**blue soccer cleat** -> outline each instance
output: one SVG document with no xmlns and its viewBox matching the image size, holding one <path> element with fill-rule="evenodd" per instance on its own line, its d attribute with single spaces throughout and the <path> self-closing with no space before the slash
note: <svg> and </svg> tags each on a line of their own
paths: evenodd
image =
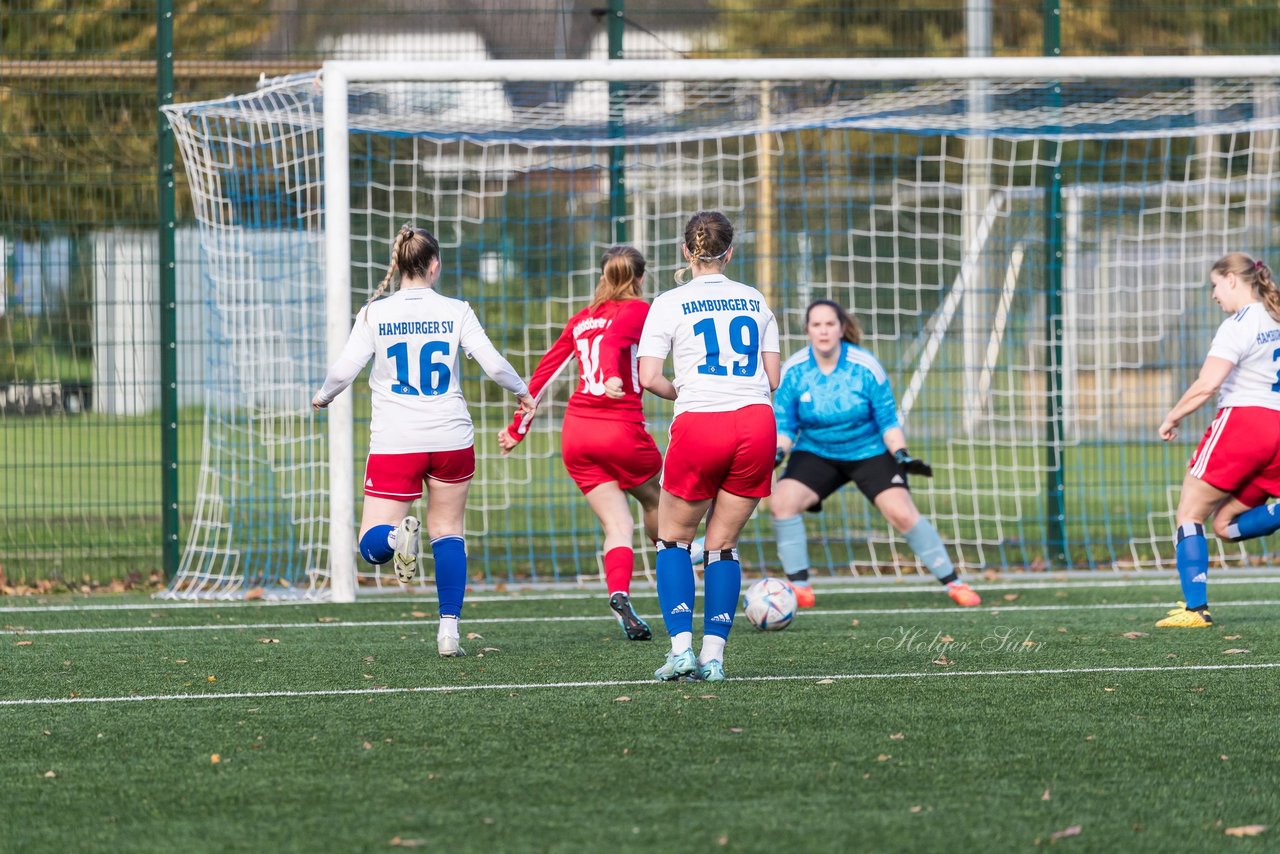
<svg viewBox="0 0 1280 854">
<path fill-rule="evenodd" d="M 698 676 L 701 681 L 714 682 L 725 681 L 726 677 L 723 667 L 722 661 L 718 659 L 712 659 L 699 666 Z"/>
<path fill-rule="evenodd" d="M 667 655 L 665 663 L 655 671 L 655 678 L 660 681 L 673 681 L 685 676 L 695 673 L 698 669 L 698 662 L 691 648 L 679 654 L 672 653 Z"/>
</svg>

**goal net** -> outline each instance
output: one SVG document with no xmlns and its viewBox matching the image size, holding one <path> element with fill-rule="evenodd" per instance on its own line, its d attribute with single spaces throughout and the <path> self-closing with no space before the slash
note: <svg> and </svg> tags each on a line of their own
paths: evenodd
<svg viewBox="0 0 1280 854">
<path fill-rule="evenodd" d="M 1205 288 L 1208 267 L 1227 250 L 1268 256 L 1275 244 L 1280 60 L 1268 57 L 1197 58 L 638 62 L 330 63 L 320 72 L 264 82 L 253 94 L 165 108 L 180 144 L 203 249 L 207 343 L 204 455 L 199 493 L 173 595 L 352 595 L 355 588 L 397 587 L 394 577 L 356 561 L 355 543 L 369 408 L 364 376 L 324 414 L 313 416 L 308 403 L 360 308 L 384 274 L 397 228 L 410 221 L 437 234 L 444 254 L 440 291 L 470 301 L 494 342 L 525 375 L 595 288 L 601 253 L 614 242 L 634 243 L 649 260 L 649 295 L 673 286 L 684 220 L 700 209 L 724 210 L 738 229 L 732 275 L 762 289 L 782 324 L 784 357 L 804 345 L 803 308 L 816 297 L 848 305 L 891 378 L 912 452 L 933 464 L 935 478 L 912 482 L 916 503 L 934 522 L 960 566 L 972 569 L 1160 566 L 1172 562 L 1172 512 L 1182 468 L 1209 411 L 1187 420 L 1183 439 L 1166 446 L 1154 434 L 1163 414 L 1195 375 L 1220 316 Z M 493 436 L 511 416 L 511 399 L 466 362 L 463 387 L 476 423 L 478 469 L 466 518 L 473 581 L 594 580 L 600 573 L 598 525 L 559 462 L 557 427 L 571 383 L 553 386 L 526 443 L 504 459 Z M 816 571 L 895 575 L 922 571 L 901 539 L 851 486 L 807 520 Z M 749 572 L 778 567 L 764 507 L 746 528 L 741 550 Z M 650 429 L 664 447 L 670 405 L 649 400 Z M 1220 546 L 1223 561 L 1248 562 L 1265 547 Z"/>
</svg>

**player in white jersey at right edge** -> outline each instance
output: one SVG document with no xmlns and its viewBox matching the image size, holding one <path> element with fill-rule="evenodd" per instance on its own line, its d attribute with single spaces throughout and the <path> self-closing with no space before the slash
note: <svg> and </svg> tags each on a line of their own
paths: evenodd
<svg viewBox="0 0 1280 854">
<path fill-rule="evenodd" d="M 678 287 L 654 298 L 638 346 L 640 382 L 648 391 L 676 403 L 659 498 L 656 572 L 659 602 L 672 646 L 664 664 L 654 673 L 657 680 L 670 681 L 685 677 L 714 681 L 724 680 L 724 649 L 739 602 L 742 573 L 736 549 L 739 534 L 760 500 L 770 494 L 776 431 L 770 396 L 780 376 L 779 340 L 776 319 L 759 290 L 728 278 L 723 271 L 733 256 L 733 227 L 723 213 L 708 211 L 696 213 L 685 226 L 682 253 L 694 278 L 686 283 L 677 272 Z M 692 652 L 692 624 L 695 584 L 689 548 L 698 526 L 714 498 L 715 511 L 707 522 L 703 643 L 700 657 Z M 674 356 L 674 383 L 662 374 L 668 353 Z"/>
<path fill-rule="evenodd" d="M 1280 530 L 1280 515 L 1275 504 L 1265 505 L 1266 498 L 1280 496 L 1280 294 L 1268 265 L 1238 251 L 1223 256 L 1212 267 L 1209 275 L 1213 300 L 1231 316 L 1220 325 L 1198 376 L 1166 416 L 1158 431 L 1164 441 L 1175 439 L 1180 421 L 1200 407 L 1218 391 L 1220 408 L 1188 464 L 1176 513 L 1175 554 L 1184 602 L 1155 624 L 1160 627 L 1207 627 L 1213 624 L 1207 601 L 1207 575 L 1209 558 L 1203 522 L 1216 513 L 1213 528 L 1219 538 L 1232 541 L 1251 539 Z"/>
<path fill-rule="evenodd" d="M 440 656 L 462 656 L 458 628 L 467 578 L 464 524 L 466 497 L 475 469 L 473 422 L 460 390 L 459 360 L 464 349 L 502 387 L 518 396 L 521 410 L 532 414 L 537 407 L 523 380 L 493 346 L 468 303 L 435 292 L 442 267 L 438 242 L 430 232 L 405 224 L 396 236 L 389 270 L 368 303 L 358 313 L 345 348 L 311 402 L 316 410 L 327 407 L 353 381 L 372 356 L 375 362 L 368 381 L 372 392 L 371 432 L 359 550 L 367 561 L 378 566 L 393 560 L 398 580 L 408 584 L 417 573 L 420 521 L 408 513 L 427 485 L 426 522 L 435 564 L 440 620 L 437 639 Z M 400 275 L 400 288 L 389 296 L 381 297 L 397 271 Z"/>
</svg>

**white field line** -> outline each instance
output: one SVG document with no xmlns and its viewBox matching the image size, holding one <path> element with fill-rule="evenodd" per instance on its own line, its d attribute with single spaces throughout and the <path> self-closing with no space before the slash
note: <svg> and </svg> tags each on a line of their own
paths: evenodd
<svg viewBox="0 0 1280 854">
<path fill-rule="evenodd" d="M 65 605 L 0 605 L 0 619 L 6 613 L 104 611 L 220 609 L 302 606 L 313 607 L 333 604 L 321 601 L 289 599 L 283 600 L 174 602 L 162 600 L 140 603 Z M 973 580 L 979 592 L 1011 590 L 1015 591 L 1159 587 L 1169 588 L 1172 600 L 1178 594 L 1177 574 L 1171 571 L 1168 578 L 1089 580 L 1047 578 L 1024 582 L 1005 581 L 989 583 Z M 943 590 L 931 577 L 881 585 L 866 583 L 828 585 L 820 580 L 815 586 L 818 593 L 833 594 L 924 593 L 942 596 Z M 595 590 L 576 590 L 568 592 L 496 593 L 477 592 L 468 595 L 465 601 L 473 603 L 527 601 L 584 601 L 605 598 L 602 588 Z M 370 594 L 358 599 L 354 605 L 417 604 L 436 602 L 436 597 L 428 593 L 410 595 L 388 594 Z M 1242 577 L 1212 577 L 1212 586 L 1280 584 L 1280 575 Z M 656 600 L 656 591 L 640 589 L 632 592 L 632 600 Z"/>
<path fill-rule="evenodd" d="M 652 686 L 664 684 L 649 679 L 542 683 L 513 683 L 482 685 L 424 686 L 419 687 L 247 692 L 99 697 L 24 698 L 0 700 L 0 706 L 29 706 L 206 700 L 332 697 L 411 694 L 445 694 L 480 691 Z M 735 677 L 730 681 L 741 683 L 753 682 L 844 681 L 979 677 L 1081 675 L 1111 673 L 1213 672 L 1280 668 L 1280 662 L 1236 664 L 1163 666 L 1115 666 L 1111 667 L 968 671 L 934 671 L 914 672 L 763 676 Z"/>
<path fill-rule="evenodd" d="M 0 628 L 0 636 L 76 635 L 93 634 L 125 634 L 230 631 L 430 626 L 439 623 L 435 618 L 416 618 L 405 620 L 387 620 L 316 622 L 215 624 L 211 625 L 86 627 L 42 629 Z M 875 609 L 811 609 L 803 612 L 804 618 L 842 616 L 932 614 L 1001 616 L 1014 613 L 1131 609 L 1160 609 L 1162 605 L 1147 603 L 1098 603 L 1083 605 L 1056 604 L 1052 605 L 996 606 L 961 609 L 954 607 L 926 607 Z M 597 622 L 617 622 L 612 615 L 574 615 L 570 616 L 540 616 L 467 618 L 460 621 L 462 625 Z M 1244 601 L 1215 601 L 1212 606 L 1215 611 L 1221 608 L 1280 605 L 1280 600 L 1248 600 Z"/>
</svg>

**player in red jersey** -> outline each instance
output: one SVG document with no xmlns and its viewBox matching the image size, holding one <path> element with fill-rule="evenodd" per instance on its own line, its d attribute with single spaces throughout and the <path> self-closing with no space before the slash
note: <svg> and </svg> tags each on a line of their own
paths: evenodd
<svg viewBox="0 0 1280 854">
<path fill-rule="evenodd" d="M 550 383 L 576 357 L 581 368 L 576 389 L 569 398 L 561 433 L 562 458 L 567 470 L 601 523 L 604 535 L 604 565 L 610 605 L 630 640 L 650 640 L 651 627 L 634 612 L 629 595 L 634 556 L 632 546 L 634 522 L 626 494 L 634 496 L 641 504 L 645 531 L 651 541 L 656 540 L 661 456 L 645 425 L 635 351 L 650 307 L 641 295 L 646 263 L 640 252 L 629 246 L 613 246 L 603 255 L 601 276 L 590 305 L 573 316 L 548 352 L 542 357 L 529 383 L 534 400 L 539 402 Z M 526 436 L 530 419 L 518 413 L 512 424 L 500 432 L 497 438 L 505 456 Z"/>
</svg>

